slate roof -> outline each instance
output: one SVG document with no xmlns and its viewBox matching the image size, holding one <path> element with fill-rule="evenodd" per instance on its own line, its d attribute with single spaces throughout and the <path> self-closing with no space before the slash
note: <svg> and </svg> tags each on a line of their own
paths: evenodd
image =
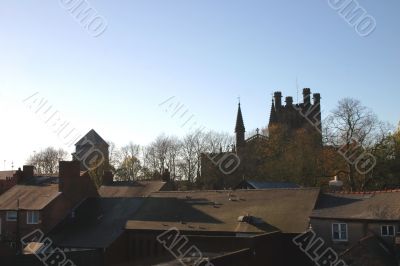
<svg viewBox="0 0 400 266">
<path fill-rule="evenodd" d="M 93 129 L 91 129 L 87 134 L 78 141 L 75 145 L 78 146 L 86 143 L 86 139 L 90 140 L 93 144 L 104 144 L 107 146 L 109 146 L 107 142 Z"/>
<path fill-rule="evenodd" d="M 280 230 L 287 233 L 298 233 L 303 232 L 308 228 L 310 215 L 316 203 L 320 190 L 316 188 L 306 189 L 278 189 L 256 190 L 216 191 L 157 192 L 148 197 L 134 217 L 127 222 L 127 229 L 165 230 L 171 227 L 176 227 L 183 231 L 192 231 L 241 233 L 258 233 L 271 232 Z M 255 223 L 238 222 L 238 217 L 247 215 L 255 218 Z"/>
<path fill-rule="evenodd" d="M 4 180 L 8 177 L 13 177 L 13 176 L 16 172 L 17 171 L 13 171 L 9 170 L 11 171 L 0 171 L 0 180 Z"/>
<path fill-rule="evenodd" d="M 42 185 L 38 186 L 32 185 L 16 185 L 0 195 L 0 210 L 17 210 L 17 203 L 19 199 L 19 209 L 26 210 L 41 210 L 45 207 L 52 201 L 60 195 L 59 188 L 57 184 L 49 184 L 47 185 Z"/>
<path fill-rule="evenodd" d="M 342 254 L 341 258 L 345 260 L 348 265 L 357 266 L 398 266 L 394 252 L 382 241 L 376 236 L 371 235 L 364 238 L 359 241 L 353 246 Z"/>
<path fill-rule="evenodd" d="M 109 185 L 104 185 L 99 188 L 99 193 L 101 197 L 148 197 L 151 193 L 159 191 L 165 186 L 166 182 L 160 181 L 138 181 L 132 182 L 116 181 Z"/>
<path fill-rule="evenodd" d="M 51 232 L 50 237 L 56 246 L 75 248 L 106 248 L 116 240 L 124 231 L 124 227 L 126 222 L 135 212 L 143 202 L 143 198 L 87 198 L 75 211 L 75 218 L 69 218 L 60 224 Z"/>
<path fill-rule="evenodd" d="M 244 180 L 237 186 L 241 186 L 240 187 L 246 183 L 253 187 L 255 189 L 270 189 L 289 188 L 300 188 L 300 186 L 296 184 L 287 182 L 268 182 L 260 181 L 248 180 Z"/>
<path fill-rule="evenodd" d="M 400 191 L 394 192 L 380 192 L 361 194 L 343 194 L 337 193 L 323 194 L 311 216 L 313 218 L 338 219 L 363 220 L 394 221 L 400 220 Z"/>
</svg>

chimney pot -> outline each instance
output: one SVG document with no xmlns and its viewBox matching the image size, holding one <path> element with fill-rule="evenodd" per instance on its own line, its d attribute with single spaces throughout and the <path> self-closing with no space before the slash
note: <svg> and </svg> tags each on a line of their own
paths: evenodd
<svg viewBox="0 0 400 266">
<path fill-rule="evenodd" d="M 286 96 L 285 103 L 286 101 L 286 106 L 292 106 L 293 104 L 293 97 L 289 96 L 287 98 Z"/>
</svg>

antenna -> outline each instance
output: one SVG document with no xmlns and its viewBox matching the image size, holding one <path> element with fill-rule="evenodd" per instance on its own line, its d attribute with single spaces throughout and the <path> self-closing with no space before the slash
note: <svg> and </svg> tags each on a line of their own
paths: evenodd
<svg viewBox="0 0 400 266">
<path fill-rule="evenodd" d="M 296 102 L 299 103 L 299 98 L 298 100 L 299 96 L 299 87 L 298 82 L 298 78 L 296 75 L 296 89 L 297 97 Z"/>
</svg>

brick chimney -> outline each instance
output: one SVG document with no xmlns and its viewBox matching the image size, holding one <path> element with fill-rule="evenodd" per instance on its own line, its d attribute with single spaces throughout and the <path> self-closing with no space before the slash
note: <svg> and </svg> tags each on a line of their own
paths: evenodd
<svg viewBox="0 0 400 266">
<path fill-rule="evenodd" d="M 113 182 L 113 177 L 114 177 L 111 171 L 105 171 L 102 178 L 102 184 L 105 185 L 111 185 Z"/>
<path fill-rule="evenodd" d="M 314 93 L 313 96 L 313 104 L 315 105 L 320 104 L 320 100 L 321 98 L 320 93 Z"/>
<path fill-rule="evenodd" d="M 78 184 L 80 177 L 80 162 L 78 161 L 60 161 L 59 164 L 59 191 L 61 192 L 65 192 L 70 191 L 74 189 L 74 185 L 78 185 Z"/>
<path fill-rule="evenodd" d="M 281 107 L 282 105 L 281 99 L 282 97 L 282 93 L 279 91 L 275 92 L 274 93 L 274 98 L 275 106 L 277 109 Z"/>
<path fill-rule="evenodd" d="M 30 165 L 24 165 L 23 168 L 23 177 L 26 178 L 33 177 L 34 175 L 34 166 Z"/>
<path fill-rule="evenodd" d="M 310 88 L 304 88 L 303 91 L 303 101 L 304 105 L 309 105 L 311 103 L 311 99 L 310 98 L 311 92 Z"/>
</svg>

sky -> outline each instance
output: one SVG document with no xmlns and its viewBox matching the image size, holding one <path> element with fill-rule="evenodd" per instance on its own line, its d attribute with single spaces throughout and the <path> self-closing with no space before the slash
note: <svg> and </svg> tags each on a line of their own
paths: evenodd
<svg viewBox="0 0 400 266">
<path fill-rule="evenodd" d="M 210 130 L 233 133 L 239 96 L 247 131 L 267 126 L 273 91 L 282 91 L 283 95 L 301 99 L 301 89 L 305 87 L 320 93 L 323 117 L 333 110 L 340 99 L 347 97 L 356 98 L 375 112 L 381 120 L 396 124 L 400 121 L 398 104 L 400 93 L 398 78 L 400 74 L 400 2 L 396 0 L 375 1 L 371 0 L 358 0 L 359 6 L 376 21 L 376 28 L 367 36 L 361 36 L 330 4 L 332 0 L 282 0 L 278 1 L 260 0 L 80 0 L 82 7 L 92 7 L 102 32 L 88 29 L 86 21 L 80 22 L 76 17 L 78 11 L 68 10 L 68 2 L 77 0 L 1 0 L 0 5 L 0 112 L 2 129 L 0 135 L 0 170 L 21 167 L 31 154 L 49 146 L 73 151 L 72 134 L 83 134 L 93 128 L 104 138 L 121 146 L 130 142 L 146 145 L 161 134 L 183 136 L 195 125 Z M 58 130 L 63 124 L 72 131 L 69 142 Z M 47 103 L 38 111 L 39 102 Z M 179 110 L 174 116 L 176 105 Z"/>
</svg>

